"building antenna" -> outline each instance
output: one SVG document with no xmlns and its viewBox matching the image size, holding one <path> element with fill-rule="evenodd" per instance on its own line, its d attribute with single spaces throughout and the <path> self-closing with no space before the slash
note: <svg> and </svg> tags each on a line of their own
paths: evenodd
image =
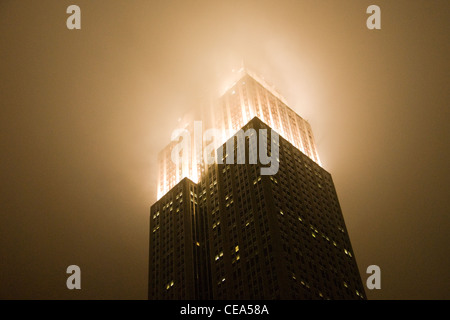
<svg viewBox="0 0 450 320">
<path fill-rule="evenodd" d="M 240 70 L 244 72 L 245 74 L 247 71 L 245 65 L 245 61 L 243 57 L 241 60 L 241 66 Z"/>
</svg>

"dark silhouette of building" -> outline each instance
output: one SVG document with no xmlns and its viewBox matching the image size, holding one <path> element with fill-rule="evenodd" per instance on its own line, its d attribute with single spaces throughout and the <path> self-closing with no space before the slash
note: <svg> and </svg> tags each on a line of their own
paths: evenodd
<svg viewBox="0 0 450 320">
<path fill-rule="evenodd" d="M 150 228 L 149 263 L 149 299 L 207 299 L 211 297 L 207 275 L 209 258 L 206 254 L 205 247 L 206 239 L 205 218 L 201 216 L 198 206 L 198 186 L 188 178 L 184 178 L 155 204 L 151 207 Z"/>
<path fill-rule="evenodd" d="M 207 167 L 198 184 L 185 178 L 151 207 L 149 294 L 149 299 L 364 299 L 364 290 L 331 175 L 281 136 L 279 142 L 279 169 L 275 175 L 260 175 L 261 164 L 213 164 Z M 267 140 L 271 139 L 270 128 L 255 117 L 242 129 L 269 129 Z M 246 158 L 250 150 L 250 139 L 246 138 Z M 234 152 L 236 163 L 238 152 Z M 224 153 L 228 152 L 224 144 Z"/>
</svg>

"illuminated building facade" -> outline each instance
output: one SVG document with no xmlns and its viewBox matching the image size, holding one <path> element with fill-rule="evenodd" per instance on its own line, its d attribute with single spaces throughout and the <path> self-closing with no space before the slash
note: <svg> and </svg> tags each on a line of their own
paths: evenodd
<svg viewBox="0 0 450 320">
<path fill-rule="evenodd" d="M 180 181 L 173 180 L 173 186 L 151 207 L 150 230 L 149 299 L 366 299 L 364 290 L 331 175 L 321 167 L 309 124 L 288 108 L 281 98 L 271 92 L 252 77 L 247 74 L 235 83 L 221 98 L 221 111 L 213 110 L 212 115 L 213 122 L 223 133 L 221 144 L 225 153 L 219 157 L 228 155 L 226 140 L 235 138 L 231 130 L 268 129 L 269 134 L 266 138 L 271 141 L 271 128 L 279 133 L 278 173 L 272 175 L 260 175 L 261 164 L 204 164 L 199 171 L 195 181 L 179 176 Z M 255 146 L 248 137 L 245 141 L 246 156 Z M 235 162 L 238 153 L 234 150 Z"/>
<path fill-rule="evenodd" d="M 192 181 L 197 182 L 199 177 L 201 174 L 202 163 L 196 160 L 197 156 L 196 150 L 198 150 L 194 139 L 191 139 L 190 154 L 183 155 L 188 158 L 184 158 L 180 155 L 181 161 L 176 162 L 172 161 L 172 154 L 174 147 L 175 149 L 179 141 L 173 141 L 166 146 L 158 155 L 158 185 L 157 198 L 159 199 L 183 179 L 187 177 Z M 189 124 L 185 129 L 189 132 L 192 132 Z"/>
<path fill-rule="evenodd" d="M 225 142 L 249 121 L 256 116 L 314 161 L 321 165 L 310 124 L 288 107 L 283 97 L 265 81 L 248 70 L 240 70 L 239 78 L 220 98 L 217 103 L 213 105 L 204 117 L 204 124 L 219 130 L 221 134 L 216 143 L 216 149 Z M 176 165 L 171 159 L 171 152 L 177 142 L 172 142 L 160 152 L 158 159 L 159 168 L 158 179 L 158 200 L 182 179 L 187 177 L 196 183 L 200 180 L 202 164 L 195 160 L 202 157 L 204 145 L 198 146 L 194 145 L 197 141 L 192 138 L 191 152 L 184 160 Z M 193 123 L 186 123 L 185 129 L 193 136 Z"/>
<path fill-rule="evenodd" d="M 223 132 L 222 139 L 219 143 L 220 146 L 252 119 L 257 117 L 275 131 L 314 161 L 320 165 L 320 161 L 314 140 L 312 131 L 308 122 L 298 115 L 291 109 L 287 105 L 284 98 L 273 88 L 262 79 L 253 74 L 247 70 L 242 77 L 237 81 L 221 97 L 217 106 L 213 108 L 211 115 L 214 127 L 219 129 Z"/>
</svg>

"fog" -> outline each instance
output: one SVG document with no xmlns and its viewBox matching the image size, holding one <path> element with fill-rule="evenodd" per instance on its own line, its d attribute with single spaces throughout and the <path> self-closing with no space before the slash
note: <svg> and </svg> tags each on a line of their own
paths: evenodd
<svg viewBox="0 0 450 320">
<path fill-rule="evenodd" d="M 149 208 L 156 199 L 157 153 L 168 143 L 179 118 L 197 109 L 203 101 L 219 93 L 226 85 L 232 71 L 244 64 L 275 85 L 293 110 L 311 123 L 323 167 L 332 174 L 363 282 L 367 280 L 366 267 L 375 264 L 381 267 L 382 290 L 365 290 L 369 299 L 450 299 L 449 218 L 449 73 L 450 40 L 448 30 L 448 1 L 307 1 L 4 1 L 0 3 L 0 82 L 1 142 L 0 299 L 147 299 Z M 380 5 L 382 12 L 382 30 L 368 30 L 366 8 L 372 4 Z M 81 267 L 82 290 L 68 290 L 66 268 L 73 263 Z M 71 3 L 81 7 L 81 30 L 68 30 L 66 9 Z"/>
</svg>

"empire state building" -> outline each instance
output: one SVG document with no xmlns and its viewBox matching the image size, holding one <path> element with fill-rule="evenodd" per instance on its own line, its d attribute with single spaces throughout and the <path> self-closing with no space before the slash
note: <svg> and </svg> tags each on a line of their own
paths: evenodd
<svg viewBox="0 0 450 320">
<path fill-rule="evenodd" d="M 251 72 L 245 71 L 221 97 L 204 120 L 220 133 L 217 157 L 226 157 L 230 152 L 228 143 L 240 129 L 245 132 L 267 130 L 268 136 L 255 136 L 256 145 L 251 143 L 251 133 L 245 138 L 245 150 L 248 155 L 261 145 L 260 140 L 274 141 L 273 136 L 279 137 L 276 142 L 278 171 L 272 175 L 261 175 L 261 169 L 266 165 L 260 162 L 239 164 L 235 161 L 210 163 L 195 161 L 204 149 L 203 141 L 193 143 L 191 155 L 178 163 L 172 162 L 171 155 L 176 142 L 170 144 L 159 154 L 158 199 L 150 210 L 149 265 L 148 299 L 365 299 L 365 293 L 331 175 L 322 167 L 309 123 L 289 108 L 284 98 L 271 86 Z M 274 153 L 269 144 L 268 154 Z"/>
</svg>

